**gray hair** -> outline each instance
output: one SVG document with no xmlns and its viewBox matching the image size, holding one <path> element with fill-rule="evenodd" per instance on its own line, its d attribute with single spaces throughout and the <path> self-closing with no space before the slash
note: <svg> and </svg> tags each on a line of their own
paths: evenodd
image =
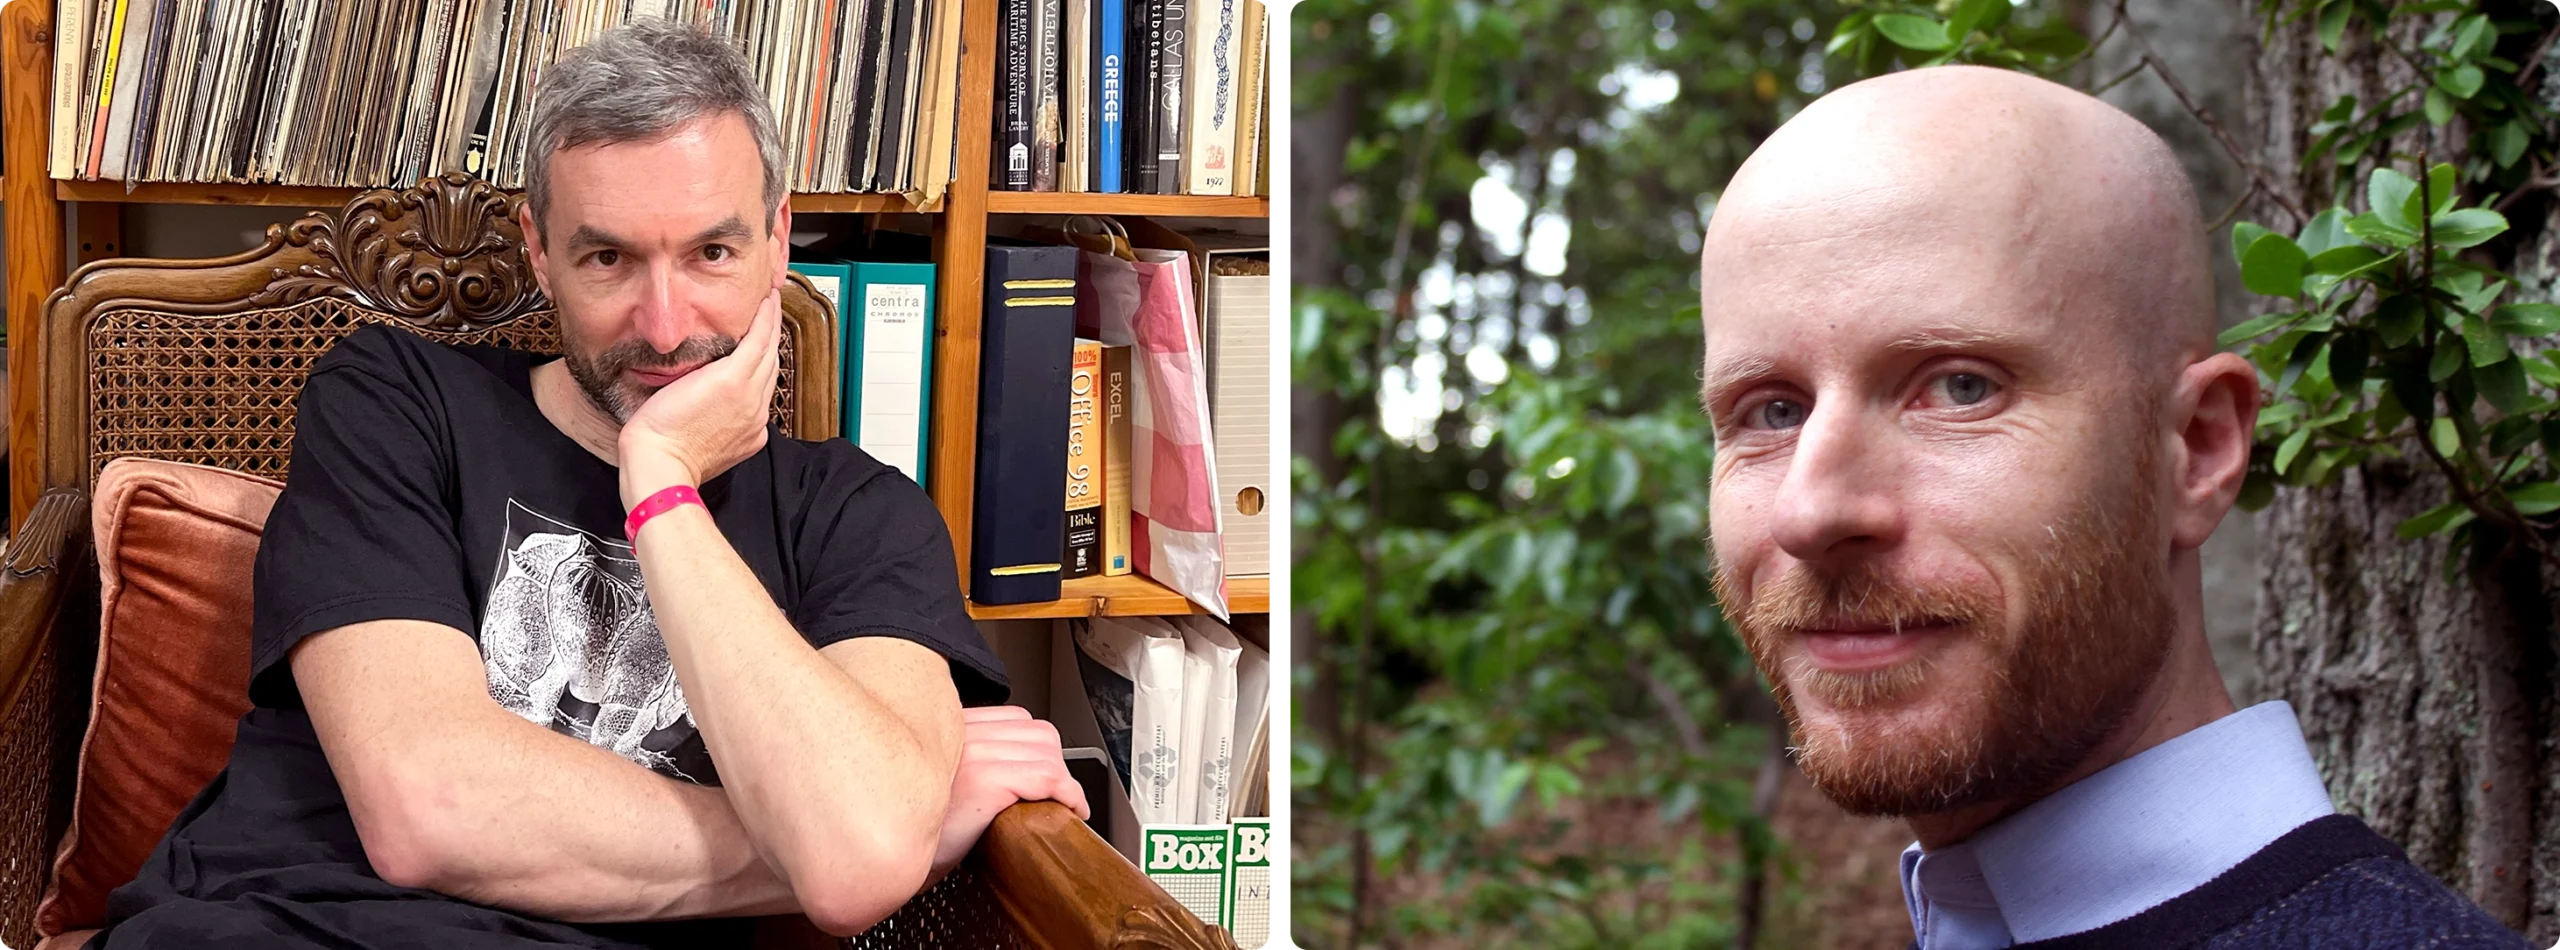
<svg viewBox="0 0 2560 950">
<path fill-rule="evenodd" d="M 556 151 L 582 146 L 656 140 L 697 119 L 734 111 L 746 121 L 761 155 L 766 221 L 785 196 L 783 151 L 772 109 L 740 49 L 708 31 L 659 19 L 643 19 L 608 31 L 558 60 L 540 81 L 534 97 L 525 188 L 537 221 L 547 213 L 550 196 L 549 161 Z"/>
</svg>

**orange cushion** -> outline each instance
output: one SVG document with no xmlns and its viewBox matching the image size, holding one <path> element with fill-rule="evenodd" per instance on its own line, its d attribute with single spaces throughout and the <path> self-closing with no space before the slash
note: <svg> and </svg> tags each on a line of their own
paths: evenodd
<svg viewBox="0 0 2560 950">
<path fill-rule="evenodd" d="M 261 532 L 282 483 L 218 468 L 154 460 L 120 459 L 106 466 L 91 507 L 101 578 L 101 631 L 90 718 L 81 748 L 72 820 L 56 856 L 53 879 L 37 911 L 38 932 L 53 935 L 102 924 L 108 892 L 131 879 L 178 813 L 225 765 L 239 718 L 246 712 L 251 643 L 253 566 Z"/>
</svg>

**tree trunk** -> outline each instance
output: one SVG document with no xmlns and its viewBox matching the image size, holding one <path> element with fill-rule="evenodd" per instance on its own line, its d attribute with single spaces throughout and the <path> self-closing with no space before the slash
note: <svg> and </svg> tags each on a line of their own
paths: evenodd
<svg viewBox="0 0 2560 950">
<path fill-rule="evenodd" d="M 2560 759 L 2546 752 L 2553 720 L 2550 585 L 2538 562 L 2511 555 L 2447 575 L 2443 540 L 2405 541 L 2394 535 L 2396 524 L 2447 499 L 2446 483 L 2410 444 L 2407 461 L 2376 460 L 2317 490 L 2286 489 L 2258 516 L 2259 596 L 2254 635 L 2263 695 L 2293 703 L 2335 802 L 2405 848 L 2412 860 L 2541 945 L 2560 935 L 2554 899 L 2560 896 Z M 2310 21 L 2280 25 L 2258 42 L 2255 1 L 2239 4 L 2254 36 L 2247 130 L 2233 130 L 2253 162 L 2293 205 L 2311 212 L 2340 201 L 2325 175 L 2303 172 L 2299 158 L 2314 138 L 2306 131 L 2339 96 L 2353 94 L 2367 107 L 2413 79 L 2410 65 L 2368 41 L 2360 21 L 2335 55 L 2322 50 Z M 2518 237 L 2494 264 L 2519 276 L 2517 299 L 2551 300 L 2552 202 L 2535 194 L 2508 208 Z M 2407 172 L 2425 161 L 2463 163 L 2469 132 L 2458 120 L 2441 130 L 2412 129 L 2391 142 L 2385 160 Z M 2302 223 L 2262 193 L 2246 208 L 2246 217 L 2290 233 Z M 2411 17 L 2393 28 L 2401 49 L 2416 49 L 2434 18 Z M 2335 188 L 2357 209 L 2368 165 L 2337 175 Z"/>
</svg>

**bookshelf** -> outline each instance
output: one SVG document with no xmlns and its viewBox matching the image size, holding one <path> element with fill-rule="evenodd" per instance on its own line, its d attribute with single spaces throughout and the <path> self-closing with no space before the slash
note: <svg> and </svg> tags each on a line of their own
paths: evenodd
<svg viewBox="0 0 2560 950">
<path fill-rule="evenodd" d="M 997 5 L 991 0 L 968 0 L 963 6 L 955 180 L 939 202 L 919 206 L 900 194 L 795 194 L 790 201 L 796 214 L 912 213 L 931 221 L 940 307 L 934 353 L 933 415 L 927 449 L 934 475 L 928 491 L 949 527 L 965 589 L 970 540 L 983 268 L 990 216 L 1063 214 L 1268 219 L 1268 198 L 989 192 L 989 169 L 995 88 Z M 13 340 L 37 340 L 46 298 L 78 263 L 119 253 L 118 206 L 140 204 L 323 207 L 342 206 L 359 188 L 57 180 L 48 177 L 48 121 L 54 64 L 52 0 L 8 0 L 0 14 L 0 109 L 0 219 L 7 229 L 8 336 Z M 1136 574 L 1067 581 L 1061 600 L 1037 604 L 969 607 L 973 617 L 986 620 L 1194 613 L 1196 608 L 1168 589 Z M 10 451 L 18 458 L 39 457 L 44 436 L 37 407 L 43 368 L 35 346 L 11 346 L 9 353 Z M 14 531 L 42 489 L 36 465 L 12 466 L 9 525 Z M 1228 582 L 1231 613 L 1268 613 L 1268 578 L 1238 578 Z M 31 240 L 18 236 L 60 234 L 63 241 Z"/>
</svg>

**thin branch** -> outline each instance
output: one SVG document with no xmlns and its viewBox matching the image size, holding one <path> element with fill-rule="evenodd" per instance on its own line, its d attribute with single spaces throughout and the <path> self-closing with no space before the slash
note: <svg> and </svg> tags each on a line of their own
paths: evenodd
<svg viewBox="0 0 2560 950">
<path fill-rule="evenodd" d="M 2111 89 L 2134 76 L 2150 66 L 2152 62 L 2147 58 L 2141 58 L 2136 61 L 2131 68 L 2127 69 L 2112 79 L 2090 90 L 2089 94 L 2093 96 L 2101 96 Z"/>
<path fill-rule="evenodd" d="M 2260 193 L 2260 186 L 2253 180 L 2248 188 L 2239 196 L 2205 229 L 2208 234 L 2215 232 L 2231 222 L 2250 199 Z"/>
<path fill-rule="evenodd" d="M 2093 56 L 2096 52 L 2115 32 L 2125 19 L 2120 16 L 2110 20 L 2106 28 L 2080 52 L 2065 62 L 2043 73 L 2044 78 L 2051 79 L 2069 72 Z"/>
<path fill-rule="evenodd" d="M 2196 99 L 2179 79 L 2166 66 L 2138 28 L 2127 22 L 2123 31 L 2140 48 L 2142 59 L 2149 64 L 2187 111 L 2211 131 L 2230 157 L 2247 172 L 2266 197 L 2291 214 L 2297 226 L 2308 221 L 2310 217 L 2268 179 L 2265 172 L 2241 148 L 2234 137 Z M 2125 0 L 2113 0 L 2113 7 L 2118 21 L 2130 21 Z"/>
<path fill-rule="evenodd" d="M 2560 169 L 2547 170 L 2540 159 L 2535 158 L 2531 167 L 2532 171 L 2528 179 L 2493 205 L 2490 209 L 2503 215 L 2506 209 L 2524 195 L 2535 191 L 2560 187 Z"/>
<path fill-rule="evenodd" d="M 2526 59 L 2522 68 L 2518 74 L 2516 84 L 2519 89 L 2529 88 L 2530 83 L 2536 71 L 2541 68 L 2544 56 L 2548 51 L 2556 38 L 2560 38 L 2560 25 L 2545 32 Z"/>
</svg>

